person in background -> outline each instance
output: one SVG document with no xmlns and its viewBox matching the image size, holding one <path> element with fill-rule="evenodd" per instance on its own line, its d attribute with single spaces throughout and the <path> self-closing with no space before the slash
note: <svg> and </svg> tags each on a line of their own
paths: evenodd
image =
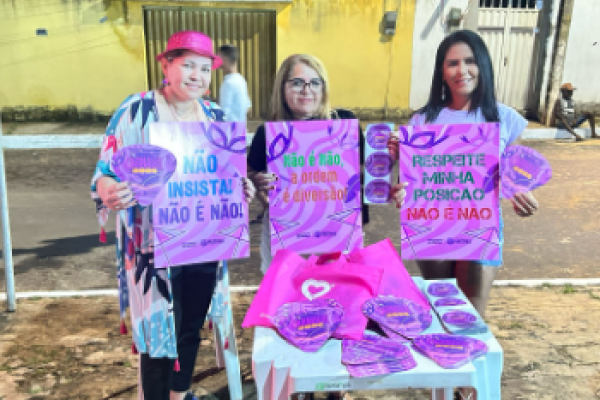
<svg viewBox="0 0 600 400">
<path fill-rule="evenodd" d="M 219 105 L 224 112 L 228 121 L 242 122 L 246 123 L 248 111 L 251 107 L 251 101 L 248 92 L 247 83 L 243 76 L 238 71 L 238 67 L 239 51 L 234 45 L 224 45 L 219 48 L 218 54 L 223 60 L 222 68 L 224 73 L 224 79 L 220 88 L 219 95 Z"/>
<path fill-rule="evenodd" d="M 471 31 L 461 30 L 451 34 L 442 41 L 437 50 L 430 94 L 427 104 L 413 115 L 408 125 L 481 123 L 492 122 L 500 122 L 500 156 L 508 145 L 515 143 L 527 125 L 527 121 L 513 109 L 496 101 L 493 67 L 487 47 L 479 35 Z M 456 278 L 458 285 L 468 298 L 480 315 L 484 317 L 493 281 L 502 261 L 503 227 L 502 216 L 500 213 L 500 261 L 436 260 L 416 260 L 423 278 L 428 280 Z M 531 192 L 517 194 L 511 199 L 515 213 L 521 217 L 528 217 L 534 214 L 540 206 Z M 406 181 L 393 187 L 392 194 L 398 208 L 404 204 Z M 399 152 L 399 138 L 392 138 L 388 145 L 393 158 L 397 160 Z M 469 389 L 462 389 L 464 398 Z"/>
<path fill-rule="evenodd" d="M 251 101 L 248 92 L 247 83 L 243 76 L 238 72 L 239 51 L 234 45 L 224 45 L 219 48 L 218 54 L 223 60 L 222 68 L 224 73 L 224 79 L 220 88 L 219 97 L 219 105 L 226 115 L 227 120 L 246 123 L 247 119 L 247 114 L 251 107 Z M 265 196 L 263 192 L 255 194 L 262 206 L 262 209 L 254 220 L 249 221 L 251 224 L 256 223 L 261 223 L 265 212 L 268 206 L 268 201 Z"/>
<path fill-rule="evenodd" d="M 200 100 L 211 83 L 211 70 L 219 67 L 222 59 L 213 53 L 213 41 L 202 33 L 194 31 L 180 31 L 169 37 L 166 50 L 157 57 L 165 77 L 164 86 L 159 89 L 130 95 L 119 107 L 110 120 L 92 181 L 92 197 L 95 201 L 99 221 L 103 226 L 111 210 L 117 212 L 117 264 L 121 295 L 127 287 L 132 324 L 133 349 L 140 353 L 140 389 L 145 400 L 191 400 L 196 399 L 189 391 L 200 341 L 200 334 L 216 284 L 218 261 L 159 269 L 154 266 L 152 206 L 140 208 L 128 183 L 119 180 L 111 166 L 111 157 L 123 147 L 149 142 L 149 126 L 155 122 L 203 122 L 224 121 L 223 113 L 218 105 Z M 251 181 L 241 178 L 246 201 L 251 201 L 255 191 Z"/>
<path fill-rule="evenodd" d="M 593 113 L 585 112 L 578 115 L 573 97 L 574 90 L 576 90 L 571 83 L 565 83 L 560 87 L 561 95 L 556 101 L 553 112 L 553 121 L 558 128 L 565 129 L 571 133 L 575 138 L 576 142 L 585 140 L 575 132 L 575 128 L 579 127 L 586 121 L 588 121 L 590 126 L 592 138 L 599 138 L 595 130 L 595 119 Z"/>
</svg>

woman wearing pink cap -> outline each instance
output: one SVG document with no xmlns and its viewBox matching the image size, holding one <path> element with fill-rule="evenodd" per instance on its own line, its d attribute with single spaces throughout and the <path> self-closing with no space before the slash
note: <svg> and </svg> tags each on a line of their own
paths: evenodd
<svg viewBox="0 0 600 400">
<path fill-rule="evenodd" d="M 117 254 L 121 309 L 121 318 L 125 317 L 128 304 L 131 308 L 134 351 L 140 351 L 140 385 L 146 400 L 186 400 L 195 398 L 188 393 L 200 340 L 199 332 L 203 325 L 216 283 L 217 262 L 204 263 L 165 269 L 155 269 L 153 263 L 153 233 L 151 207 L 142 208 L 137 203 L 127 182 L 120 182 L 111 168 L 111 156 L 122 147 L 149 142 L 149 125 L 154 122 L 193 121 L 197 122 L 224 121 L 223 113 L 214 103 L 201 101 L 201 96 L 208 90 L 211 80 L 211 70 L 218 68 L 223 61 L 213 52 L 212 39 L 197 31 L 182 31 L 171 36 L 164 52 L 157 57 L 166 79 L 161 89 L 134 94 L 127 98 L 114 114 L 108 125 L 98 164 L 92 182 L 92 196 L 96 202 L 99 222 L 103 227 L 111 210 L 117 211 Z M 242 178 L 247 202 L 253 198 L 255 190 L 250 180 Z M 122 323 L 122 334 L 127 331 Z"/>
</svg>

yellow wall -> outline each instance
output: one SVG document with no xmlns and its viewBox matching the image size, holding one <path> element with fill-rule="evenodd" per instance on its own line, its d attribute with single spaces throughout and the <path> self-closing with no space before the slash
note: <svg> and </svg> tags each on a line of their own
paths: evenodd
<svg viewBox="0 0 600 400">
<path fill-rule="evenodd" d="M 231 7 L 273 9 L 277 10 L 277 52 L 278 64 L 290 54 L 301 52 L 313 53 L 324 61 L 332 82 L 332 105 L 378 113 L 387 106 L 391 116 L 408 109 L 415 0 L 295 0 L 291 3 L 173 2 L 58 0 L 20 0 L 19 2 L 0 2 L 0 107 L 26 106 L 45 106 L 60 108 L 71 106 L 101 114 L 108 114 L 130 93 L 145 90 L 146 82 L 142 12 L 142 5 L 177 5 L 211 7 Z M 385 10 L 399 10 L 396 35 L 391 38 L 381 36 L 378 28 Z M 35 36 L 38 28 L 48 29 L 48 37 Z"/>
<path fill-rule="evenodd" d="M 399 12 L 396 35 L 390 38 L 381 36 L 379 27 L 384 11 L 382 0 L 298 0 L 278 15 L 278 58 L 281 62 L 285 56 L 295 52 L 306 52 L 311 53 L 322 59 L 328 70 L 331 81 L 333 105 L 356 109 L 381 110 L 387 104 L 390 110 L 408 108 L 410 87 L 413 23 L 415 8 L 415 0 L 400 0 L 388 1 L 386 11 L 393 11 L 399 4 Z"/>
<path fill-rule="evenodd" d="M 144 88 L 144 59 L 142 41 L 142 27 L 139 23 L 125 24 L 119 20 L 123 15 L 120 2 L 116 2 L 106 11 L 103 2 L 43 0 L 22 0 L 17 2 L 1 2 L 0 7 L 0 87 L 0 106 L 48 106 L 62 108 L 71 105 L 81 109 L 89 107 L 96 111 L 108 113 L 115 108 L 126 93 Z M 48 29 L 48 37 L 35 36 L 38 28 Z M 106 14 L 107 22 L 99 22 Z"/>
</svg>

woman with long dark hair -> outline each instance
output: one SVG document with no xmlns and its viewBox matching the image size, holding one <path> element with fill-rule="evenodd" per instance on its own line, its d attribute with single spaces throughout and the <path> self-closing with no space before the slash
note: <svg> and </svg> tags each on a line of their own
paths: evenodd
<svg viewBox="0 0 600 400">
<path fill-rule="evenodd" d="M 409 123 L 410 125 L 500 122 L 500 156 L 508 145 L 515 142 L 527 125 L 527 121 L 513 109 L 496 101 L 494 75 L 490 56 L 487 48 L 481 37 L 472 31 L 462 30 L 453 33 L 444 39 L 438 47 L 429 99 L 426 105 L 415 113 Z M 459 286 L 480 314 L 484 316 L 493 280 L 502 261 L 430 260 L 417 260 L 418 264 L 424 279 L 433 279 L 456 278 Z M 538 208 L 538 203 L 531 192 L 517 194 L 511 199 L 515 212 L 522 217 L 531 216 Z M 398 208 L 403 204 L 405 182 L 395 186 L 392 192 Z M 396 138 L 390 141 L 389 147 L 394 157 L 398 159 L 398 142 Z M 502 217 L 500 217 L 500 239 L 503 244 Z"/>
<path fill-rule="evenodd" d="M 427 104 L 415 113 L 409 123 L 411 125 L 500 122 L 500 156 L 508 145 L 515 142 L 527 125 L 527 121 L 514 110 L 496 101 L 494 75 L 490 56 L 487 48 L 481 37 L 472 31 L 464 30 L 452 33 L 442 41 L 437 51 L 430 95 Z M 500 213 L 500 261 L 442 260 L 416 260 L 422 275 L 426 280 L 456 278 L 458 285 L 482 317 L 484 316 L 492 284 L 498 269 L 502 264 L 503 222 Z M 517 194 L 511 199 L 515 212 L 522 217 L 530 216 L 538 209 L 538 202 L 530 192 Z M 404 201 L 406 183 L 400 183 L 393 188 L 392 195 L 396 202 L 396 206 L 400 208 Z M 395 137 L 388 144 L 393 157 L 398 158 L 398 141 Z M 474 396 L 470 389 L 461 389 L 463 396 Z M 456 393 L 454 398 L 467 398 Z"/>
</svg>

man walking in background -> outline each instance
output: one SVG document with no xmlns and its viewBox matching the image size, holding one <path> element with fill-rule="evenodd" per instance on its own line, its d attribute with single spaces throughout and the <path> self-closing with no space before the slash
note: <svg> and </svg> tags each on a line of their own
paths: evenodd
<svg viewBox="0 0 600 400">
<path fill-rule="evenodd" d="M 220 89 L 219 98 L 219 104 L 226 115 L 227 121 L 242 122 L 246 123 L 247 117 L 247 113 L 251 106 L 251 102 L 248 93 L 247 84 L 245 79 L 238 71 L 237 65 L 239 57 L 238 49 L 232 45 L 224 45 L 219 48 L 219 54 L 223 60 L 222 68 L 225 76 Z"/>
<path fill-rule="evenodd" d="M 227 121 L 243 122 L 247 122 L 247 114 L 252 105 L 248 93 L 246 80 L 238 71 L 237 67 L 239 56 L 239 51 L 234 45 L 224 45 L 219 48 L 219 54 L 223 60 L 222 68 L 225 76 L 220 89 L 219 98 L 219 104 L 226 115 Z M 261 223 L 266 209 L 268 208 L 268 200 L 264 193 L 261 192 L 256 195 L 262 206 L 262 210 L 251 223 Z"/>
<path fill-rule="evenodd" d="M 575 89 L 571 83 L 566 83 L 561 86 L 561 95 L 556 101 L 554 109 L 554 121 L 557 127 L 569 131 L 574 136 L 576 141 L 581 141 L 584 139 L 574 131 L 584 123 L 587 120 L 590 126 L 592 138 L 599 138 L 595 131 L 595 123 L 594 114 L 585 112 L 579 115 L 576 113 L 575 104 L 573 98 L 573 92 Z"/>
</svg>

